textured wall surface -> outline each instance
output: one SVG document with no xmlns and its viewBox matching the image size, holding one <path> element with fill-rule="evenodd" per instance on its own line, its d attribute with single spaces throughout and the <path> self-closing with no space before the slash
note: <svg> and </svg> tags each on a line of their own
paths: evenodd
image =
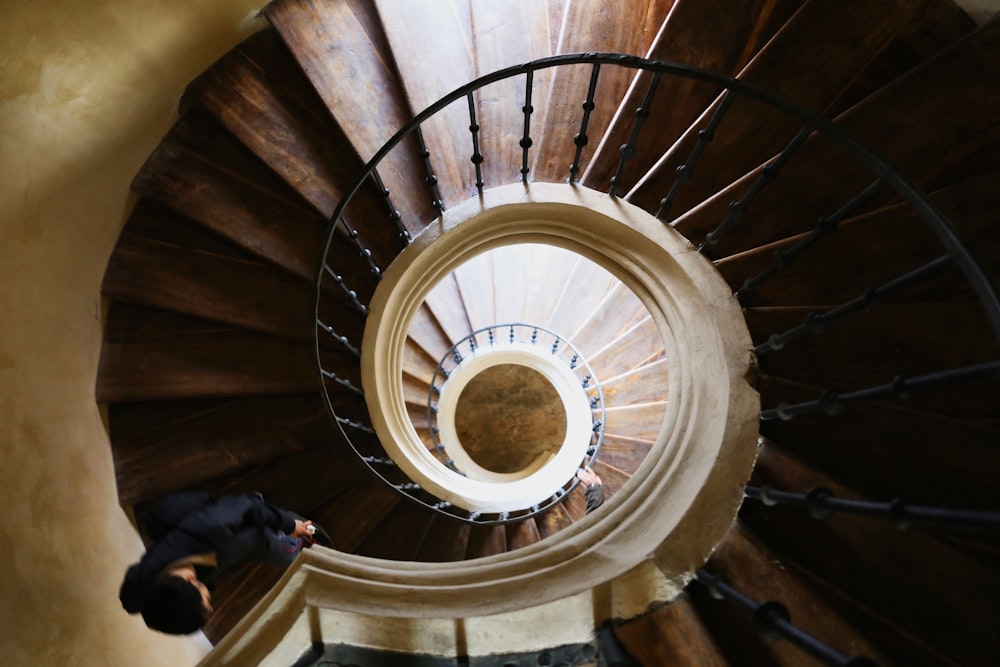
<svg viewBox="0 0 1000 667">
<path fill-rule="evenodd" d="M 194 663 L 204 652 L 203 643 L 156 634 L 121 609 L 116 594 L 125 567 L 142 553 L 142 544 L 117 502 L 111 452 L 93 391 L 102 335 L 100 283 L 108 257 L 130 207 L 129 181 L 176 117 L 176 103 L 186 83 L 258 25 L 253 20 L 261 0 L 175 0 L 170 3 L 129 0 L 98 0 L 94 2 L 0 0 L 0 285 L 0 571 L 0 662 L 6 665 L 181 665 Z"/>
</svg>

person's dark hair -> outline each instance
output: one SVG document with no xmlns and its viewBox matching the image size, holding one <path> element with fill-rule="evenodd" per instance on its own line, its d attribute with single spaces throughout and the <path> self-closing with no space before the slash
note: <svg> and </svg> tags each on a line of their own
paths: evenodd
<svg viewBox="0 0 1000 667">
<path fill-rule="evenodd" d="M 201 593 L 194 585 L 179 577 L 173 576 L 159 578 L 143 600 L 141 614 L 147 626 L 164 633 L 181 635 L 194 633 L 203 627 L 208 615 L 203 604 Z"/>
</svg>

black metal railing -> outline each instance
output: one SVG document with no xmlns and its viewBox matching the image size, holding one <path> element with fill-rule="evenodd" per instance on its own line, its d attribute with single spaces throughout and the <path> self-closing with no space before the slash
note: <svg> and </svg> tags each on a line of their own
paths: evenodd
<svg viewBox="0 0 1000 667">
<path fill-rule="evenodd" d="M 603 389 L 591 366 L 576 348 L 564 337 L 548 328 L 533 324 L 517 322 L 496 324 L 478 329 L 452 345 L 439 362 L 430 382 L 427 403 L 427 413 L 432 449 L 446 467 L 461 474 L 466 472 L 456 467 L 453 457 L 448 454 L 447 444 L 440 439 L 440 430 L 437 425 L 438 401 L 444 385 L 455 371 L 469 358 L 486 350 L 508 349 L 517 344 L 528 344 L 543 349 L 577 375 L 581 388 L 587 396 L 592 412 L 591 441 L 580 464 L 581 468 L 591 465 L 596 458 L 603 441 L 606 421 L 606 409 Z M 577 485 L 575 476 L 563 484 L 557 497 L 551 498 L 532 510 L 533 515 L 544 511 L 560 500 Z"/>
<path fill-rule="evenodd" d="M 357 348 L 320 319 L 323 298 L 331 298 L 323 283 L 338 272 L 330 243 L 336 233 L 358 238 L 344 216 L 355 195 L 374 178 L 383 192 L 377 167 L 412 134 L 421 139 L 423 124 L 454 102 L 465 97 L 469 107 L 470 151 L 453 162 L 467 164 L 477 192 L 497 183 L 484 183 L 483 168 L 492 157 L 483 154 L 480 141 L 483 119 L 476 116 L 475 93 L 485 85 L 524 76 L 523 97 L 509 102 L 520 107 L 524 121 L 518 135 L 520 180 L 528 184 L 531 173 L 530 151 L 538 146 L 532 136 L 533 114 L 542 114 L 532 104 L 533 80 L 539 70 L 584 64 L 592 67 L 586 86 L 579 91 L 582 102 L 577 133 L 567 146 L 545 149 L 565 151 L 568 183 L 577 184 L 587 148 L 597 143 L 590 139 L 592 112 L 602 101 L 594 98 L 601 75 L 616 67 L 650 74 L 654 77 L 628 136 L 609 196 L 617 196 L 622 188 L 619 181 L 647 119 L 655 119 L 654 91 L 666 78 L 677 77 L 717 87 L 721 94 L 688 157 L 652 213 L 666 224 L 673 224 L 672 212 L 678 196 L 697 175 L 700 163 L 737 99 L 752 100 L 782 115 L 796 125 L 783 148 L 768 160 L 743 194 L 733 201 L 724 217 L 707 233 L 698 249 L 711 259 L 721 242 L 731 236 L 765 191 L 793 166 L 802 147 L 819 137 L 841 149 L 866 175 L 867 186 L 838 200 L 843 203 L 820 216 L 813 229 L 788 248 L 775 253 L 772 262 L 734 291 L 744 305 L 752 304 L 760 288 L 794 265 L 808 260 L 825 239 L 832 237 L 842 222 L 864 211 L 877 198 L 901 201 L 939 244 L 941 252 L 924 259 L 924 266 L 881 278 L 879 283 L 843 304 L 817 309 L 795 328 L 762 337 L 752 351 L 763 363 L 805 337 L 821 335 L 846 317 L 871 310 L 887 299 L 944 274 L 961 277 L 969 293 L 977 300 L 994 337 L 1000 338 L 1000 301 L 991 283 L 955 229 L 916 185 L 833 122 L 823 119 L 746 82 L 685 65 L 610 53 L 578 53 L 545 58 L 494 72 L 463 85 L 420 112 L 402 128 L 373 156 L 332 215 L 316 289 L 316 353 L 321 385 L 330 414 L 363 461 L 393 487 L 435 509 L 472 521 L 438 499 L 419 496 L 425 492 L 401 474 L 374 437 L 355 422 L 344 423 L 337 417 L 330 392 L 358 391 L 353 384 L 344 384 L 344 369 L 329 367 L 324 351 L 327 337 L 356 354 Z M 915 395 L 961 384 L 1000 377 L 1000 361 L 987 360 L 892 374 L 875 387 L 821 388 L 822 396 L 815 400 L 762 406 L 761 421 L 776 423 L 806 414 L 837 415 L 862 402 L 907 400 Z M 715 594 L 749 610 L 768 633 L 779 633 L 819 659 L 835 665 L 869 665 L 868 659 L 848 656 L 810 638 L 790 624 L 787 611 L 776 603 L 759 604 L 734 591 L 714 575 L 703 571 L 697 577 Z M 420 149 L 428 171 L 424 178 L 437 212 L 445 209 L 425 148 Z M 832 496 L 816 493 L 803 504 L 825 510 L 836 504 Z M 913 506 L 888 503 L 889 517 L 917 512 Z M 782 498 L 777 491 L 755 491 L 765 502 Z M 400 224 L 395 205 L 387 199 L 393 224 Z M 383 267 L 371 266 L 372 281 L 378 281 Z M 351 289 L 341 286 L 341 297 L 350 299 Z M 487 517 L 495 521 L 522 517 Z"/>
</svg>

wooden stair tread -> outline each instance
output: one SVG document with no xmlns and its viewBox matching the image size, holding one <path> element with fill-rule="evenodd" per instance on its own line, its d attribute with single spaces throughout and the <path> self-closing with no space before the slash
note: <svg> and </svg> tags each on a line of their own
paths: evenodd
<svg viewBox="0 0 1000 667">
<path fill-rule="evenodd" d="M 818 523 L 799 508 L 781 507 L 764 508 L 747 503 L 742 518 L 754 532 L 785 557 L 857 600 L 858 605 L 873 614 L 889 619 L 912 635 L 923 637 L 926 642 L 961 663 L 975 663 L 979 657 L 997 652 L 996 636 L 982 631 L 982 624 L 968 619 L 995 619 L 1000 611 L 1000 578 L 994 568 L 987 568 L 918 531 L 888 531 L 884 519 L 837 515 Z M 775 448 L 763 448 L 754 477 L 784 490 L 804 490 L 820 485 L 843 497 L 857 497 L 852 492 L 814 469 L 795 464 L 792 459 Z M 921 604 L 913 604 L 914 586 L 919 586 Z M 864 563 L 863 567 L 850 567 L 850 563 Z"/>
<path fill-rule="evenodd" d="M 321 216 L 304 202 L 289 186 L 268 170 L 248 151 L 212 120 L 196 113 L 189 113 L 179 121 L 148 159 L 133 181 L 134 191 L 172 209 L 223 236 L 249 252 L 268 260 L 303 278 L 313 279 L 321 247 L 320 241 L 325 222 Z"/>
<path fill-rule="evenodd" d="M 539 535 L 539 539 L 544 539 L 559 532 L 563 529 L 571 525 L 574 521 L 561 502 L 535 518 L 535 525 Z"/>
<path fill-rule="evenodd" d="M 765 433 L 782 447 L 862 492 L 875 496 L 903 496 L 916 503 L 1000 511 L 1000 502 L 990 491 L 994 472 L 1000 464 L 994 444 L 1000 434 L 1000 425 L 980 424 L 916 410 L 907 404 L 872 403 L 851 408 L 848 418 L 832 419 L 824 415 L 802 416 L 780 424 L 764 424 Z M 795 401 L 815 397 L 815 393 L 805 386 L 767 377 L 761 387 L 762 405 L 772 405 L 779 400 Z M 899 474 L 900 461 L 906 461 L 906 475 Z M 857 460 L 865 460 L 865 466 L 855 465 Z"/>
<path fill-rule="evenodd" d="M 354 554 L 364 542 L 373 535 L 385 518 L 401 503 L 402 499 L 400 495 L 381 481 L 366 474 L 358 483 L 350 487 L 324 505 L 315 509 L 311 518 L 324 527 L 331 536 L 334 549 Z"/>
<path fill-rule="evenodd" d="M 968 168 L 982 168 L 977 150 L 1000 141 L 1000 126 L 991 110 L 1000 104 L 1000 89 L 994 84 L 1000 46 L 1000 24 L 993 22 L 960 41 L 946 51 L 883 88 L 837 118 L 836 125 L 908 175 L 910 180 L 931 190 L 966 180 Z M 805 231 L 822 216 L 833 213 L 875 180 L 870 173 L 826 141 L 807 140 L 794 157 L 795 168 L 786 170 L 754 199 L 744 218 L 730 228 L 713 249 L 719 258 Z M 676 221 L 675 228 L 696 243 L 725 218 L 729 206 L 759 177 L 760 167 L 747 174 Z M 917 142 L 902 137 L 894 128 L 904 127 L 934 127 Z M 766 222 L 759 219 L 761 212 L 766 212 Z M 808 191 L 809 197 L 795 196 Z M 928 97 L 927 90 L 938 92 Z"/>
<path fill-rule="evenodd" d="M 368 161 L 395 132 L 414 115 L 406 102 L 391 53 L 374 6 L 370 3 L 349 2 L 315 3 L 308 0 L 283 0 L 269 4 L 262 10 L 269 22 L 275 27 L 341 128 L 343 134 L 351 139 L 355 150 L 362 160 Z M 395 151 L 379 166 L 379 171 L 410 233 L 416 233 L 435 216 L 430 194 L 413 175 L 422 173 L 423 168 L 415 141 L 406 140 L 400 150 Z M 343 86 L 344 81 L 362 81 L 362 86 Z"/>
<path fill-rule="evenodd" d="M 395 61 L 409 106 L 415 112 L 419 112 L 454 89 L 475 78 L 471 30 L 470 8 L 467 3 L 451 0 L 446 0 L 418 5 L 404 0 L 374 0 L 393 55 L 421 53 L 420 57 L 396 57 Z M 466 100 L 460 99 L 422 124 L 421 129 L 443 200 L 448 207 L 462 201 L 475 194 L 474 173 L 469 157 L 472 153 L 472 139 L 468 127 L 470 123 Z M 428 39 L 434 39 L 434 49 L 427 49 Z"/>
<path fill-rule="evenodd" d="M 859 296 L 869 287 L 879 285 L 915 269 L 944 254 L 944 249 L 926 224 L 919 220 L 908 205 L 902 203 L 845 220 L 836 233 L 825 238 L 807 251 L 789 268 L 763 283 L 752 292 L 750 303 L 756 305 L 841 304 Z M 981 259 L 980 265 L 1000 276 L 1000 266 L 988 259 L 1000 257 L 1000 238 L 993 223 L 995 211 L 1000 204 L 1000 171 L 991 173 L 930 193 L 930 199 L 957 231 L 965 244 Z M 804 235 L 799 235 L 725 258 L 716 265 L 734 290 L 739 289 L 747 279 L 757 275 L 771 264 L 777 252 L 792 247 Z M 946 300 L 968 292 L 967 284 L 954 272 L 947 272 L 904 291 L 887 295 L 881 302 L 893 302 L 913 300 Z M 831 266 L 839 266 L 843 269 L 831 275 Z"/>
<path fill-rule="evenodd" d="M 506 542 L 508 551 L 512 551 L 535 543 L 541 540 L 541 535 L 534 518 L 511 524 L 507 524 L 506 529 Z"/>
<path fill-rule="evenodd" d="M 409 337 L 404 347 L 403 366 L 403 373 L 408 375 L 416 380 L 424 382 L 428 387 L 437 368 L 438 361 L 433 359 L 426 351 L 416 345 Z"/>
<path fill-rule="evenodd" d="M 599 380 L 615 377 L 661 358 L 664 354 L 663 344 L 656 326 L 651 317 L 647 317 L 614 340 L 605 342 L 602 348 L 588 355 L 585 347 L 581 348 Z"/>
<path fill-rule="evenodd" d="M 496 282 L 489 254 L 483 254 L 471 259 L 455 269 L 453 273 L 461 296 L 461 301 L 472 331 L 495 324 L 494 289 Z M 451 307 L 459 307 L 458 303 Z"/>
<path fill-rule="evenodd" d="M 646 57 L 654 60 L 677 62 L 732 76 L 739 72 L 801 4 L 802 0 L 755 0 L 734 5 L 723 0 L 676 0 Z M 686 78 L 668 76 L 661 79 L 652 98 L 650 121 L 644 124 L 635 146 L 635 155 L 627 163 L 616 185 L 620 193 L 628 192 L 644 174 L 650 170 L 664 153 L 718 95 L 718 89 Z M 636 119 L 635 112 L 642 106 L 653 76 L 641 71 L 634 78 L 607 131 L 601 139 L 582 179 L 585 185 L 602 191 L 608 188 L 621 160 L 621 147 L 628 143 Z M 713 39 L 705 40 L 705 25 L 712 25 Z"/>
<path fill-rule="evenodd" d="M 441 515 L 437 515 L 428 531 L 420 550 L 415 559 L 424 562 L 450 562 L 464 559 L 471 530 L 471 524 L 461 522 L 449 519 Z"/>
<path fill-rule="evenodd" d="M 280 578 L 282 573 L 280 569 L 257 563 L 248 563 L 223 579 L 212 593 L 213 612 L 202 631 L 213 645 L 220 641 L 246 614 L 263 596 L 267 594 Z"/>
<path fill-rule="evenodd" d="M 853 0 L 839 3 L 806 2 L 736 77 L 756 85 L 805 109 L 821 115 L 833 103 L 856 76 L 916 14 L 919 3 L 900 0 L 878 3 Z M 669 213 L 672 220 L 780 152 L 799 130 L 798 123 L 781 113 L 744 98 L 735 98 L 697 163 L 695 176 L 680 189 Z M 721 103 L 721 97 L 700 116 L 628 196 L 631 201 L 648 210 L 655 210 L 672 185 L 679 166 L 685 164 L 698 140 L 698 131 L 705 127 Z"/>
<path fill-rule="evenodd" d="M 803 336 L 762 358 L 768 374 L 823 386 L 847 388 L 878 385 L 897 375 L 912 376 L 991 361 L 1000 355 L 995 335 L 978 302 L 932 302 L 878 305 L 831 323 L 825 333 Z M 784 332 L 805 324 L 813 309 L 808 307 L 745 308 L 747 324 L 755 343 L 765 342 L 771 334 Z"/>
<path fill-rule="evenodd" d="M 104 403 L 157 399 L 302 393 L 316 390 L 316 382 L 312 346 L 302 341 L 293 341 L 259 333 L 239 330 L 204 322 L 177 321 L 184 318 L 175 317 L 165 321 L 157 329 L 122 339 L 106 336 L 98 369 L 97 400 Z M 113 330 L 115 321 L 109 321 L 108 328 Z"/>
<path fill-rule="evenodd" d="M 574 270 L 569 277 L 549 320 L 547 326 L 565 338 L 573 337 L 598 307 L 605 303 L 605 297 L 619 281 L 616 277 L 595 263 L 581 257 Z"/>
<path fill-rule="evenodd" d="M 173 401 L 166 403 L 115 405 L 108 407 L 119 498 L 122 505 L 130 505 L 178 490 L 189 484 L 205 481 L 232 471 L 263 463 L 316 444 L 315 432 L 329 438 L 331 427 L 322 405 L 315 394 L 305 395 L 239 399 L 223 401 Z M 163 427 L 153 430 L 148 429 L 131 437 L 122 432 L 121 423 L 129 421 L 151 424 L 159 418 L 165 418 Z"/>
<path fill-rule="evenodd" d="M 633 475 L 645 458 L 652 445 L 652 441 L 647 441 L 630 438 L 614 434 L 605 433 L 599 453 L 598 458 L 621 470 Z"/>
<path fill-rule="evenodd" d="M 645 365 L 626 373 L 613 378 L 602 379 L 601 384 L 604 394 L 605 404 L 609 407 L 620 407 L 639 404 L 665 402 L 668 398 L 668 368 L 666 359 L 661 359 L 655 362 Z"/>
<path fill-rule="evenodd" d="M 643 0 L 622 6 L 611 6 L 596 0 L 577 0 L 567 4 L 557 53 L 596 52 L 610 52 L 645 55 L 675 0 Z M 536 123 L 531 133 L 534 143 L 530 178 L 536 181 L 561 182 L 570 176 L 567 156 L 574 145 L 573 139 L 579 128 L 582 115 L 581 105 L 586 99 L 591 73 L 591 67 L 573 66 L 557 70 L 553 77 L 541 127 Z M 603 135 L 632 78 L 632 72 L 617 68 L 602 72 L 598 82 L 597 99 L 611 100 L 611 104 L 597 105 L 590 115 L 588 135 L 595 138 Z M 585 151 L 581 165 L 585 168 L 590 155 Z"/>
<path fill-rule="evenodd" d="M 462 301 L 461 293 L 454 273 L 451 273 L 434 286 L 425 299 L 426 306 L 430 309 L 431 313 L 445 333 L 447 338 L 453 342 L 460 340 L 472 332 L 472 327 Z"/>
<path fill-rule="evenodd" d="M 521 321 L 526 307 L 526 298 L 529 283 L 532 279 L 530 273 L 532 268 L 533 246 L 525 244 L 500 247 L 489 252 L 494 280 L 493 297 L 494 310 L 493 319 L 494 323 L 505 323 Z"/>
<path fill-rule="evenodd" d="M 505 525 L 475 525 L 470 528 L 465 559 L 468 560 L 485 557 L 506 552 L 508 549 Z"/>
<path fill-rule="evenodd" d="M 655 441 L 666 413 L 666 402 L 631 405 L 606 409 L 605 433 L 608 434 L 642 440 Z"/>
<path fill-rule="evenodd" d="M 505 2 L 470 3 L 475 74 L 481 76 L 504 68 L 551 55 L 558 41 L 565 1 L 541 2 L 534 0 L 509 0 Z M 486 188 L 516 182 L 521 179 L 522 151 L 519 143 L 523 135 L 523 113 L 519 102 L 523 103 L 526 83 L 522 76 L 516 76 L 486 87 L 476 94 L 477 123 L 480 127 L 480 151 L 483 156 L 482 171 Z M 548 99 L 552 69 L 536 71 L 533 77 L 532 102 Z"/>
<path fill-rule="evenodd" d="M 416 503 L 404 501 L 400 503 L 358 548 L 358 553 L 369 557 L 405 561 L 414 560 L 420 550 L 435 517 L 435 512 Z"/>
<path fill-rule="evenodd" d="M 117 244 L 108 265 L 102 287 L 102 294 L 107 297 L 160 308 L 232 326 L 294 339 L 310 339 L 313 304 L 312 290 L 307 284 L 277 271 L 274 267 L 252 260 L 241 261 L 126 234 Z M 360 326 L 355 331 L 360 336 Z"/>
<path fill-rule="evenodd" d="M 601 303 L 595 306 L 587 318 L 572 335 L 571 342 L 579 349 L 599 349 L 612 340 L 618 339 L 635 321 L 648 316 L 648 312 L 635 294 L 623 283 L 618 281 L 606 295 Z"/>
<path fill-rule="evenodd" d="M 414 345 L 436 363 L 446 354 L 451 347 L 452 343 L 425 302 L 416 312 L 408 330 L 407 348 L 412 350 Z"/>
<path fill-rule="evenodd" d="M 743 594 L 759 602 L 776 600 L 786 607 L 795 626 L 844 654 L 865 656 L 880 664 L 888 664 L 885 658 L 864 636 L 861 628 L 855 627 L 841 617 L 837 610 L 827 602 L 821 591 L 815 590 L 791 568 L 774 565 L 781 562 L 779 556 L 751 532 L 737 522 L 714 552 L 705 568 L 714 574 L 722 575 L 730 585 Z M 774 643 L 774 650 L 783 653 L 791 663 L 807 655 L 787 642 Z"/>
<path fill-rule="evenodd" d="M 724 667 L 727 663 L 686 595 L 682 594 L 669 603 L 655 610 L 614 627 L 614 635 L 631 656 L 644 665 L 698 665 L 706 667 Z"/>
<path fill-rule="evenodd" d="M 580 259 L 576 254 L 558 247 L 536 244 L 532 244 L 527 247 L 527 253 L 521 257 L 522 264 L 508 269 L 508 271 L 522 271 L 526 273 L 526 288 L 523 298 L 523 310 L 518 320 L 525 323 L 542 325 L 549 322 L 568 279 Z"/>
</svg>

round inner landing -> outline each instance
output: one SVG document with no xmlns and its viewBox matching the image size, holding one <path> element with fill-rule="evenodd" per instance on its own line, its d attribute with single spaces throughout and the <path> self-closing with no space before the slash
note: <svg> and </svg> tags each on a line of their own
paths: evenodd
<svg viewBox="0 0 1000 667">
<path fill-rule="evenodd" d="M 462 446 L 475 463 L 490 471 L 501 473 L 513 473 L 524 469 L 541 456 L 557 454 L 566 434 L 566 415 L 563 403 L 554 387 L 542 374 L 528 367 L 517 364 L 502 364 L 485 369 L 468 382 L 461 392 L 455 414 L 456 431 Z"/>
</svg>

